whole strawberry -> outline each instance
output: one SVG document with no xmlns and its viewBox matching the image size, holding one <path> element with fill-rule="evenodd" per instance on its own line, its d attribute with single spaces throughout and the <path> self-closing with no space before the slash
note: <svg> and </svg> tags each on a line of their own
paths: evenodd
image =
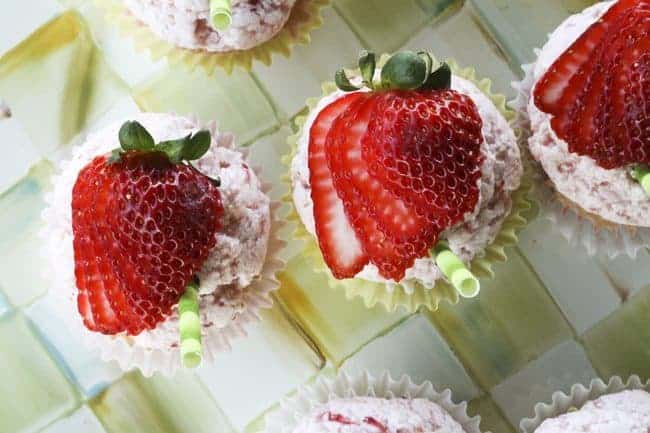
<svg viewBox="0 0 650 433">
<path fill-rule="evenodd" d="M 354 277 L 366 264 L 373 263 L 384 278 L 400 281 L 417 258 L 426 256 L 436 244 L 442 232 L 463 221 L 466 214 L 473 211 L 478 201 L 481 162 L 482 122 L 476 106 L 470 98 L 450 89 L 451 71 L 445 63 L 432 72 L 432 58 L 426 53 L 402 52 L 391 57 L 383 68 L 380 83 L 372 81 L 376 68 L 374 55 L 368 53 L 362 56 L 359 64 L 368 92 L 358 92 L 360 87 L 353 85 L 341 69 L 336 76 L 338 88 L 354 92 L 338 99 L 319 113 L 310 130 L 309 153 L 310 182 L 317 236 L 325 260 L 336 278 Z"/>
<path fill-rule="evenodd" d="M 86 327 L 90 330 L 106 334 L 126 333 L 136 335 L 147 329 L 152 329 L 169 315 L 215 245 L 217 232 L 221 227 L 223 209 L 217 181 L 202 174 L 185 161 L 199 159 L 210 147 L 210 133 L 204 130 L 180 139 L 155 144 L 150 134 L 138 122 L 126 122 L 119 132 L 121 148 L 109 156 L 98 156 L 80 171 L 72 192 L 72 221 L 74 241 L 75 274 L 78 291 L 78 308 Z"/>
</svg>

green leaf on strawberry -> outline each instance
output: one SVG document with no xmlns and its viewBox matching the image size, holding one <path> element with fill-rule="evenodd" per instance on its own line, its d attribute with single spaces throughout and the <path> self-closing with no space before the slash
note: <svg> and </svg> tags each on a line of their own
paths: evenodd
<svg viewBox="0 0 650 433">
<path fill-rule="evenodd" d="M 211 142 L 211 136 L 209 131 L 205 130 L 201 130 L 193 134 L 189 134 L 181 138 L 156 143 L 150 133 L 138 121 L 127 121 L 121 127 L 118 134 L 121 148 L 113 150 L 109 159 L 109 163 L 116 163 L 120 161 L 123 154 L 127 152 L 138 152 L 142 153 L 157 152 L 166 155 L 170 162 L 174 164 L 178 164 L 184 161 L 191 161 L 199 159 L 209 150 Z"/>
</svg>

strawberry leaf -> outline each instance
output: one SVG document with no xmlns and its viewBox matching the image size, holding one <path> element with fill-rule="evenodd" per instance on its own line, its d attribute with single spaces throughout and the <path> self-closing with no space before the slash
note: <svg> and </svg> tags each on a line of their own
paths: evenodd
<svg viewBox="0 0 650 433">
<path fill-rule="evenodd" d="M 211 136 L 209 131 L 205 130 L 200 130 L 191 137 L 185 145 L 183 151 L 182 155 L 183 159 L 190 161 L 199 159 L 207 152 L 210 147 L 211 141 Z"/>
<path fill-rule="evenodd" d="M 362 74 L 363 82 L 368 88 L 373 89 L 373 79 L 376 67 L 376 63 L 375 54 L 372 52 L 363 51 L 360 57 L 358 62 L 361 73 Z"/>
<path fill-rule="evenodd" d="M 342 68 L 336 72 L 335 77 L 335 81 L 336 85 L 340 90 L 347 91 L 355 91 L 360 89 L 360 87 L 353 85 L 349 80 L 344 70 Z"/>
<path fill-rule="evenodd" d="M 413 90 L 419 88 L 427 79 L 427 62 L 421 56 L 409 51 L 403 51 L 395 54 L 389 59 L 382 69 L 381 76 L 382 87 L 407 90 Z"/>
<path fill-rule="evenodd" d="M 152 137 L 146 129 L 137 121 L 126 121 L 121 127 L 118 135 L 121 147 L 124 151 L 139 150 L 144 151 L 153 149 L 155 147 L 155 143 Z"/>
<path fill-rule="evenodd" d="M 161 142 L 156 145 L 156 150 L 165 153 L 169 159 L 173 164 L 178 164 L 184 159 L 184 155 L 185 149 L 191 138 L 191 134 L 189 134 L 182 138 L 178 139 L 165 141 Z"/>
<path fill-rule="evenodd" d="M 436 90 L 440 90 L 449 89 L 451 86 L 451 81 L 452 73 L 450 67 L 446 63 L 442 63 L 434 72 L 429 75 L 426 81 L 422 86 L 423 89 Z"/>
</svg>

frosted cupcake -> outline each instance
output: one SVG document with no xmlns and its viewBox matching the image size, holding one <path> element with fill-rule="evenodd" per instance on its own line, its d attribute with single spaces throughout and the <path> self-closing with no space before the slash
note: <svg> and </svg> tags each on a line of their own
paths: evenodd
<svg viewBox="0 0 650 433">
<path fill-rule="evenodd" d="M 47 256 L 51 260 L 56 292 L 73 323 L 108 359 L 117 359 L 124 368 L 136 365 L 148 373 L 155 371 L 172 372 L 183 362 L 190 367 L 198 364 L 203 353 L 211 360 L 248 321 L 254 319 L 256 310 L 269 304 L 268 291 L 277 286 L 273 273 L 282 264 L 273 258 L 279 243 L 273 238 L 270 201 L 255 171 L 250 167 L 242 154 L 234 149 L 232 136 L 201 128 L 192 120 L 167 114 L 141 114 L 128 122 L 112 125 L 89 137 L 84 144 L 74 149 L 72 159 L 61 164 L 59 175 L 55 177 L 44 215 L 46 226 L 43 234 Z"/>
<path fill-rule="evenodd" d="M 319 379 L 316 383 L 299 390 L 295 396 L 280 403 L 280 408 L 266 416 L 265 433 L 400 433 L 479 433 L 480 417 L 470 418 L 466 412 L 466 403 L 454 404 L 449 390 L 439 393 L 432 387 L 431 383 L 415 384 L 405 375 L 398 382 L 385 373 L 378 378 L 365 373 L 358 375 L 349 375 L 342 373 L 332 379 Z"/>
<path fill-rule="evenodd" d="M 321 433 L 328 432 L 365 433 L 378 431 L 388 433 L 419 433 L 423 432 L 440 433 L 466 433 L 461 425 L 448 414 L 442 407 L 426 399 L 387 399 L 371 397 L 357 397 L 332 400 L 313 409 L 311 413 L 302 420 L 292 433 Z"/>
<path fill-rule="evenodd" d="M 521 430 L 525 433 L 580 433 L 584 432 L 599 433 L 616 433 L 620 432 L 637 433 L 646 433 L 650 424 L 650 382 L 642 382 L 638 376 L 632 376 L 624 383 L 619 376 L 614 376 L 606 383 L 599 379 L 594 379 L 588 387 L 578 384 L 574 385 L 568 395 L 561 392 L 553 393 L 552 401 L 548 404 L 540 403 L 535 406 L 535 418 L 521 420 Z"/>
<path fill-rule="evenodd" d="M 636 433 L 647 433 L 650 423 L 650 394 L 643 390 L 628 390 L 617 393 L 605 395 L 587 403 L 578 410 L 564 414 L 554 418 L 547 419 L 534 431 L 538 433 L 582 433 L 586 432 L 597 433 L 619 432 Z"/>
<path fill-rule="evenodd" d="M 523 172 L 519 150 L 514 132 L 489 95 L 470 79 L 454 74 L 447 64 L 435 66 L 430 54 L 404 52 L 392 56 L 382 68 L 376 68 L 373 54 L 365 53 L 360 60 L 361 76 L 349 79 L 342 70 L 337 73 L 337 89 L 326 95 L 312 107 L 296 139 L 296 152 L 291 163 L 292 198 L 301 222 L 317 243 L 325 264 L 336 280 L 366 281 L 382 286 L 382 291 L 390 293 L 401 287 L 408 295 L 428 290 L 433 298 L 431 306 L 453 286 L 460 295 L 470 297 L 478 294 L 479 282 L 470 268 L 474 259 L 486 257 L 486 250 L 499 236 L 506 220 L 513 215 L 513 193 L 519 189 Z"/>
<path fill-rule="evenodd" d="M 230 72 L 235 65 L 250 69 L 253 58 L 269 65 L 272 53 L 289 54 L 292 44 L 308 42 L 310 31 L 321 23 L 320 10 L 329 0 L 148 0 L 100 0 L 111 16 L 121 23 L 123 28 L 137 39 L 138 45 L 149 48 L 155 57 L 165 56 L 172 61 L 181 61 L 191 66 L 202 64 L 210 73 L 217 64 Z"/>
<path fill-rule="evenodd" d="M 549 205 L 554 212 L 554 218 L 567 237 L 584 245 L 591 254 L 600 251 L 613 256 L 625 251 L 634 257 L 637 250 L 650 244 L 650 141 L 647 93 L 645 83 L 649 77 L 650 39 L 650 22 L 647 18 L 650 2 L 634 0 L 601 2 L 569 18 L 554 31 L 533 65 L 526 66 L 527 76 L 521 90 L 531 95 L 524 98 L 526 115 L 530 121 L 531 134 L 529 144 L 531 154 L 540 164 L 545 178 L 540 188 L 550 190 Z"/>
</svg>

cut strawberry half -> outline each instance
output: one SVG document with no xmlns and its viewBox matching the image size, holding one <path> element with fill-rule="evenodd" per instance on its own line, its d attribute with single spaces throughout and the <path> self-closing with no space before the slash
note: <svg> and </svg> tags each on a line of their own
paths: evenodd
<svg viewBox="0 0 650 433">
<path fill-rule="evenodd" d="M 310 174 L 311 195 L 314 207 L 314 215 L 316 232 L 320 248 L 326 263 L 336 278 L 350 278 L 354 276 L 368 263 L 368 259 L 356 234 L 345 213 L 343 205 L 335 190 L 326 155 L 325 146 L 327 135 L 334 121 L 353 103 L 363 95 L 359 93 L 354 93 L 340 98 L 323 109 L 314 120 L 309 133 L 309 157 L 308 162 Z"/>
<path fill-rule="evenodd" d="M 568 50 L 559 57 L 539 81 L 534 90 L 534 102 L 540 110 L 552 115 L 551 126 L 559 138 L 567 142 L 569 151 L 592 158 L 603 168 L 610 169 L 622 167 L 632 164 L 650 164 L 650 135 L 647 131 L 648 98 L 643 94 L 649 77 L 650 0 L 620 0 L 607 11 L 602 18 L 586 30 Z"/>
</svg>

